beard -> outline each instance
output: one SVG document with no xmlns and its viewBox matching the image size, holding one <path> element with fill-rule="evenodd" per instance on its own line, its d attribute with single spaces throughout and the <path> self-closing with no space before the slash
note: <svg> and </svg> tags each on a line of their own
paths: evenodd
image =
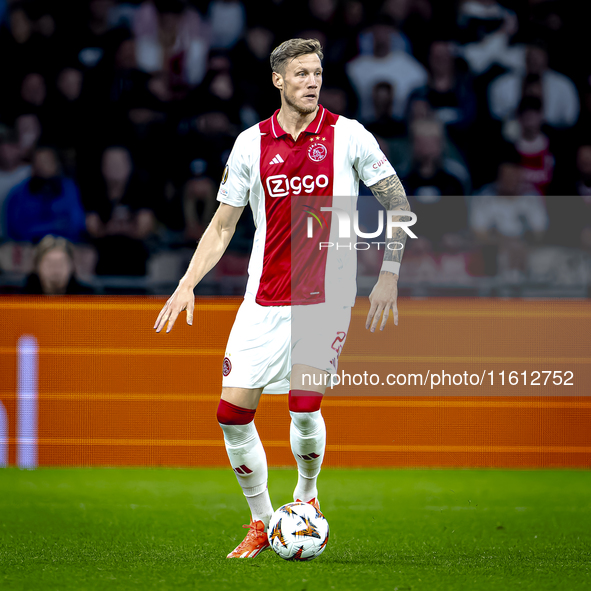
<svg viewBox="0 0 591 591">
<path fill-rule="evenodd" d="M 301 115 L 307 115 L 313 113 L 316 109 L 318 105 L 317 102 L 314 106 L 306 107 L 305 106 L 296 104 L 287 93 L 284 93 L 283 97 L 287 105 Z"/>
</svg>

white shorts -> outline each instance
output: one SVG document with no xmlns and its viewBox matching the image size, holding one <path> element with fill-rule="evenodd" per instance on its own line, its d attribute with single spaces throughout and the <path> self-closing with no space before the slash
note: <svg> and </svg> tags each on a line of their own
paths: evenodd
<svg viewBox="0 0 591 591">
<path fill-rule="evenodd" d="M 239 309 L 229 337 L 223 364 L 223 387 L 236 387 L 252 389 L 263 387 L 266 394 L 283 394 L 289 392 L 292 364 L 302 364 L 336 374 L 339 358 L 348 332 L 351 316 L 351 308 L 324 303 L 302 306 L 261 306 L 251 299 L 245 299 Z"/>
</svg>

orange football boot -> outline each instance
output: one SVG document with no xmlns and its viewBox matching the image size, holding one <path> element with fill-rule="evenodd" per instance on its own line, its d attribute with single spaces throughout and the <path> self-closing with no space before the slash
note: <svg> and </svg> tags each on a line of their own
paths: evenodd
<svg viewBox="0 0 591 591">
<path fill-rule="evenodd" d="M 243 527 L 249 529 L 249 531 L 243 541 L 238 545 L 234 551 L 227 555 L 227 558 L 253 558 L 266 549 L 270 548 L 270 544 L 268 540 L 267 529 L 262 521 L 253 521 L 251 516 L 251 520 L 249 525 L 243 525 Z"/>
</svg>

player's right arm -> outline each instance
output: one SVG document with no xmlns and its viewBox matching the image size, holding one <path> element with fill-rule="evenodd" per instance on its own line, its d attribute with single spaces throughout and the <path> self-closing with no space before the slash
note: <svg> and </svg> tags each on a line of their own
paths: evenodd
<svg viewBox="0 0 591 591">
<path fill-rule="evenodd" d="M 185 274 L 179 282 L 177 288 L 162 309 L 154 325 L 156 332 L 160 332 L 168 322 L 166 333 L 171 331 L 179 315 L 183 310 L 187 310 L 187 324 L 192 325 L 195 297 L 193 291 L 195 287 L 203 278 L 218 262 L 227 248 L 234 233 L 244 206 L 236 207 L 222 202 L 201 239 Z"/>
</svg>

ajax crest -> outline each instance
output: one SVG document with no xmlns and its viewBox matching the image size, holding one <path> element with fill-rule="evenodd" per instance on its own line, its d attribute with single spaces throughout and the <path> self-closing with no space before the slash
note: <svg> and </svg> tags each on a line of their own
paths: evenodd
<svg viewBox="0 0 591 591">
<path fill-rule="evenodd" d="M 325 159 L 327 155 L 327 148 L 321 143 L 316 143 L 311 144 L 308 149 L 308 157 L 314 162 L 319 162 Z"/>
</svg>

